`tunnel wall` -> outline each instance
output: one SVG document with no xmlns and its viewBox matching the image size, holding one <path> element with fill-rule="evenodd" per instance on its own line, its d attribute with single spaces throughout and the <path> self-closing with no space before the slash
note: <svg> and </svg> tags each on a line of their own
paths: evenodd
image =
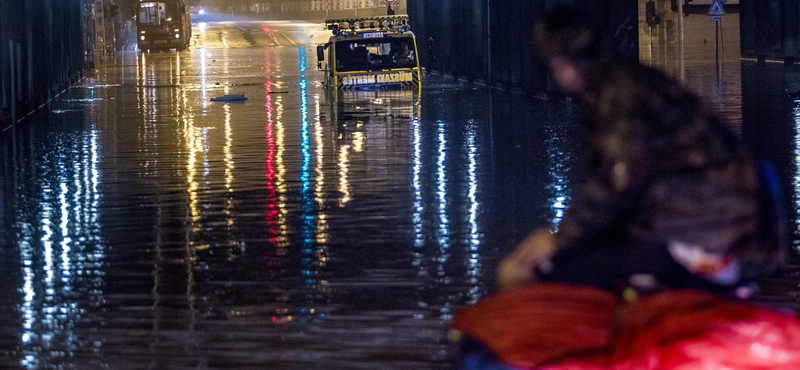
<svg viewBox="0 0 800 370">
<path fill-rule="evenodd" d="M 420 57 L 423 65 L 430 71 L 471 81 L 507 88 L 540 91 L 548 89 L 548 82 L 542 66 L 537 63 L 533 50 L 532 35 L 534 22 L 548 10 L 557 5 L 564 4 L 581 6 L 598 17 L 598 21 L 606 25 L 619 43 L 627 44 L 624 48 L 632 55 L 638 57 L 638 4 L 637 0 L 472 0 L 408 0 L 407 4 L 412 29 L 417 36 Z"/>
<path fill-rule="evenodd" d="M 800 54 L 800 3 L 796 0 L 741 0 L 741 40 L 742 56 L 746 57 L 778 60 L 797 61 Z"/>
<path fill-rule="evenodd" d="M 41 105 L 79 79 L 84 62 L 84 17 L 91 8 L 91 3 L 84 0 L 30 0 L 28 1 L 0 1 L 0 129 L 5 130 L 14 119 L 18 119 Z"/>
</svg>

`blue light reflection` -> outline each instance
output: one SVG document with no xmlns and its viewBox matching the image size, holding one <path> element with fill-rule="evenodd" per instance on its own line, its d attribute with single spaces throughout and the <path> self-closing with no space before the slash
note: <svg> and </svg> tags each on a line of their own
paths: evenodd
<svg viewBox="0 0 800 370">
<path fill-rule="evenodd" d="M 74 355 L 73 351 L 81 346 L 97 347 L 96 342 L 82 342 L 73 329 L 89 305 L 103 303 L 102 293 L 104 249 L 100 234 L 98 210 L 99 202 L 99 149 L 97 132 L 93 130 L 81 135 L 62 135 L 55 138 L 54 148 L 35 171 L 42 174 L 36 184 L 22 188 L 19 200 L 36 199 L 36 207 L 17 207 L 14 226 L 17 231 L 22 282 L 20 290 L 23 294 L 17 310 L 20 315 L 21 330 L 19 338 L 20 366 L 27 369 L 60 368 L 60 363 Z M 89 302 L 80 307 L 77 302 Z M 33 210 L 36 216 L 26 213 Z"/>
<path fill-rule="evenodd" d="M 298 83 L 300 87 L 300 102 L 301 124 L 300 128 L 301 140 L 300 147 L 302 158 L 300 181 L 302 185 L 301 189 L 302 209 L 301 239 L 302 237 L 301 256 L 302 275 L 305 288 L 305 306 L 314 307 L 318 284 L 317 277 L 319 273 L 318 269 L 315 231 L 316 231 L 316 219 L 315 196 L 311 182 L 311 165 L 313 158 L 309 118 L 308 81 L 305 73 L 306 69 L 306 47 L 298 47 L 300 78 Z M 315 312 L 313 308 L 303 307 L 301 313 L 300 322 L 308 322 L 308 313 Z"/>
<path fill-rule="evenodd" d="M 796 99 L 793 101 L 795 105 L 793 110 L 794 126 L 795 133 L 794 142 L 795 147 L 794 150 L 794 174 L 792 184 L 794 189 L 793 200 L 795 204 L 795 208 L 796 212 L 795 217 L 795 226 L 794 230 L 795 236 L 794 241 L 796 249 L 800 250 L 800 241 L 798 241 L 798 236 L 800 236 L 800 99 Z"/>
<path fill-rule="evenodd" d="M 467 158 L 468 162 L 467 175 L 469 214 L 468 220 L 469 228 L 469 236 L 467 266 L 467 274 L 469 278 L 470 289 L 468 293 L 469 299 L 469 303 L 476 303 L 480 296 L 479 278 L 481 274 L 480 253 L 480 245 L 481 241 L 477 217 L 480 204 L 479 200 L 477 196 L 478 190 L 478 150 L 476 142 L 476 122 L 471 120 L 467 130 Z"/>
</svg>

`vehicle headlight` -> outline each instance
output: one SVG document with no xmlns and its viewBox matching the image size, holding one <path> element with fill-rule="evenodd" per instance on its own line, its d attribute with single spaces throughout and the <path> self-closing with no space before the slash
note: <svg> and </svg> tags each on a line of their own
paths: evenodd
<svg viewBox="0 0 800 370">
<path fill-rule="evenodd" d="M 180 34 L 175 34 L 175 38 L 180 38 Z"/>
<path fill-rule="evenodd" d="M 143 34 L 140 38 L 141 40 L 145 40 L 145 36 Z"/>
</svg>

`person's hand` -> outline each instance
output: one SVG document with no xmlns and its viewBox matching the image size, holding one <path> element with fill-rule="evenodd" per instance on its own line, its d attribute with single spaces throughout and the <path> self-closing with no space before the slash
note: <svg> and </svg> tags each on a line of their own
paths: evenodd
<svg viewBox="0 0 800 370">
<path fill-rule="evenodd" d="M 515 251 L 503 259 L 498 269 L 498 274 L 497 278 L 499 287 L 501 291 L 506 291 L 522 287 L 530 284 L 536 281 L 536 277 L 534 273 L 535 266 L 549 258 L 555 250 L 555 242 L 553 234 L 548 230 L 543 229 L 535 231 L 518 245 Z"/>
</svg>

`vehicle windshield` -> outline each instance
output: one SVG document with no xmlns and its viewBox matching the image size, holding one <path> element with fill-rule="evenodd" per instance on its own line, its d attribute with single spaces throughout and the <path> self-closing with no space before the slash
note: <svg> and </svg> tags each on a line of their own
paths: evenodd
<svg viewBox="0 0 800 370">
<path fill-rule="evenodd" d="M 417 63 L 413 37 L 391 37 L 369 38 L 358 40 L 336 42 L 336 70 L 342 72 L 399 68 L 416 67 Z"/>
<path fill-rule="evenodd" d="M 177 21 L 179 20 L 181 13 L 179 4 L 176 2 L 147 2 L 140 4 L 138 20 L 139 24 L 157 25 Z"/>
</svg>

